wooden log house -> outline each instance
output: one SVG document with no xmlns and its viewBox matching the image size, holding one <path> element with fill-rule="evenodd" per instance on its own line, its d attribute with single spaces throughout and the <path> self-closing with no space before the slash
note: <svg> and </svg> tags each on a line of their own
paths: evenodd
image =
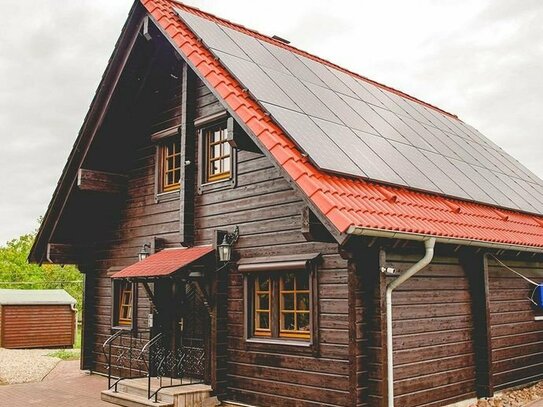
<svg viewBox="0 0 543 407">
<path fill-rule="evenodd" d="M 133 380 L 148 384 L 147 391 L 130 397 L 171 405 L 176 389 L 197 388 L 225 403 L 259 406 L 442 406 L 468 398 L 490 396 L 493 392 L 543 379 L 543 326 L 541 306 L 534 298 L 542 279 L 543 223 L 543 182 L 479 132 L 450 113 L 295 48 L 279 37 L 270 37 L 172 0 L 135 1 L 63 172 L 31 252 L 30 261 L 78 265 L 85 278 L 81 368 L 110 375 L 110 388 L 103 398 L 124 406 Z"/>
</svg>

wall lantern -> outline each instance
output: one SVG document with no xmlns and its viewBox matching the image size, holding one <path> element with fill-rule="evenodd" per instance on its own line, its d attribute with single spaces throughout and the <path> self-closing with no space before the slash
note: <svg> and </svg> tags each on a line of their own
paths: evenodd
<svg viewBox="0 0 543 407">
<path fill-rule="evenodd" d="M 238 239 L 239 235 L 239 228 L 237 225 L 233 233 L 225 233 L 222 242 L 217 246 L 219 261 L 226 263 L 232 260 L 232 248 L 234 244 Z"/>
<path fill-rule="evenodd" d="M 145 260 L 145 259 L 149 257 L 151 253 L 150 252 L 151 245 L 149 243 L 145 243 L 138 254 L 139 261 Z"/>
</svg>

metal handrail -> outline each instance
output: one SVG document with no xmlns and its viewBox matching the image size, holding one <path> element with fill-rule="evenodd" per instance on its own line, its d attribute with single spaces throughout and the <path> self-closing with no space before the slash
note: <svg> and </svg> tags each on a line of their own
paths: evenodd
<svg viewBox="0 0 543 407">
<path fill-rule="evenodd" d="M 113 376 L 112 373 L 113 368 L 112 361 L 112 346 L 116 339 L 131 335 L 129 351 L 131 355 L 132 351 L 133 340 L 137 340 L 134 336 L 134 332 L 130 330 L 118 330 L 107 339 L 102 346 L 102 351 L 107 362 L 108 380 L 108 390 L 114 387 L 114 391 L 117 392 L 117 386 L 120 381 L 128 378 L 132 378 L 132 358 L 129 359 L 129 377 L 121 377 L 121 370 L 118 376 Z M 142 360 L 145 366 L 145 370 L 149 370 L 148 366 L 143 357 L 143 352 L 141 352 L 135 360 Z M 150 332 L 149 330 L 142 330 L 137 333 L 140 334 Z M 146 377 L 148 373 L 146 371 L 146 375 L 138 377 Z M 111 383 L 113 378 L 115 379 L 115 383 Z M 141 369 L 139 369 L 139 370 L 141 374 Z"/>
<path fill-rule="evenodd" d="M 182 362 L 177 353 L 166 352 L 162 357 L 160 352 L 167 348 L 161 347 L 161 340 L 166 338 L 166 334 L 162 331 L 146 341 L 140 349 L 141 342 L 137 343 L 143 338 L 137 336 L 151 331 L 149 330 L 140 330 L 136 335 L 133 331 L 127 330 L 118 330 L 107 339 L 102 346 L 102 351 L 107 362 L 108 380 L 108 390 L 113 389 L 117 393 L 118 385 L 121 381 L 132 378 L 147 378 L 147 396 L 149 400 L 153 399 L 158 403 L 158 396 L 160 391 L 165 388 L 181 386 L 188 384 L 202 383 L 203 380 L 195 379 L 191 378 L 189 383 L 184 383 L 184 373 L 181 373 L 180 384 L 173 384 L 173 376 L 170 377 L 170 384 L 163 383 L 164 374 L 168 373 L 171 375 L 180 374 L 173 371 L 167 371 L 170 358 Z M 117 367 L 119 370 L 119 376 L 112 376 L 114 366 L 112 355 L 112 347 L 119 339 L 118 348 L 122 350 L 117 355 Z M 151 385 L 151 379 L 154 373 L 159 380 L 158 387 L 154 392 Z M 128 367 L 119 363 L 128 354 Z M 130 340 L 129 344 L 123 343 L 122 337 L 130 335 Z M 128 369 L 128 376 L 123 376 L 123 370 Z M 155 360 L 154 356 L 159 356 L 161 360 Z M 187 350 L 193 348 L 192 346 L 186 346 Z M 183 367 L 181 372 L 185 372 L 185 367 Z M 133 372 L 140 375 L 133 376 Z M 136 366 L 133 370 L 133 362 Z M 200 349 L 196 347 L 193 349 Z"/>
</svg>

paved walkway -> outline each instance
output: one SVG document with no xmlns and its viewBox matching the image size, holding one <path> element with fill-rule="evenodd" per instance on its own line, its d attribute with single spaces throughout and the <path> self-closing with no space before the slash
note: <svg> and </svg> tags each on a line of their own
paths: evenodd
<svg viewBox="0 0 543 407">
<path fill-rule="evenodd" d="M 100 392 L 107 388 L 107 379 L 97 375 L 88 375 L 79 370 L 79 360 L 73 361 L 61 361 L 41 382 L 9 385 L 0 385 L 0 405 L 12 407 L 95 407 L 111 407 L 111 404 L 100 401 Z"/>
</svg>

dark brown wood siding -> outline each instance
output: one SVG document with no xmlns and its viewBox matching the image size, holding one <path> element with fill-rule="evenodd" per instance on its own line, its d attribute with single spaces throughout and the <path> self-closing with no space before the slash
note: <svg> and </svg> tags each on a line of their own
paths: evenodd
<svg viewBox="0 0 543 407">
<path fill-rule="evenodd" d="M 491 257 L 489 263 L 490 320 L 491 328 L 492 357 L 494 376 L 494 385 L 496 390 L 518 385 L 543 378 L 543 321 L 535 321 L 534 317 L 542 313 L 536 310 L 529 299 L 532 294 L 534 286 L 496 263 Z M 504 260 L 504 263 L 536 282 L 543 282 L 543 271 L 542 264 L 537 262 L 530 263 L 526 262 Z"/>
<path fill-rule="evenodd" d="M 243 276 L 234 268 L 229 272 L 227 280 L 227 349 L 226 376 L 228 396 L 236 400 L 257 405 L 306 406 L 349 406 L 349 326 L 348 322 L 347 261 L 339 257 L 337 244 L 329 244 L 306 242 L 301 232 L 301 214 L 304 203 L 269 160 L 261 154 L 241 150 L 238 155 L 237 187 L 213 192 L 209 191 L 195 197 L 195 245 L 210 243 L 215 229 L 232 230 L 236 224 L 240 229 L 240 237 L 235 247 L 237 255 L 244 258 L 319 251 L 323 254 L 324 260 L 317 272 L 319 319 L 317 324 L 320 343 L 314 354 L 300 351 L 297 347 L 262 346 L 257 348 L 247 343 L 244 338 L 244 322 L 247 317 L 244 313 L 243 298 Z M 197 88 L 198 101 L 197 116 L 205 116 L 222 110 L 221 105 L 201 82 Z"/>
<path fill-rule="evenodd" d="M 464 399 L 475 397 L 475 366 L 471 301 L 468 279 L 457 258 L 436 257 L 430 265 L 399 287 L 393 294 L 393 304 L 395 404 L 402 406 L 440 406 Z M 422 256 L 395 253 L 387 251 L 386 264 L 400 271 L 404 271 Z"/>
<path fill-rule="evenodd" d="M 75 322 L 76 312 L 72 309 L 70 305 L 2 305 L 2 334 L 1 343 L 3 348 L 39 348 L 72 347 L 75 339 Z"/>
</svg>

